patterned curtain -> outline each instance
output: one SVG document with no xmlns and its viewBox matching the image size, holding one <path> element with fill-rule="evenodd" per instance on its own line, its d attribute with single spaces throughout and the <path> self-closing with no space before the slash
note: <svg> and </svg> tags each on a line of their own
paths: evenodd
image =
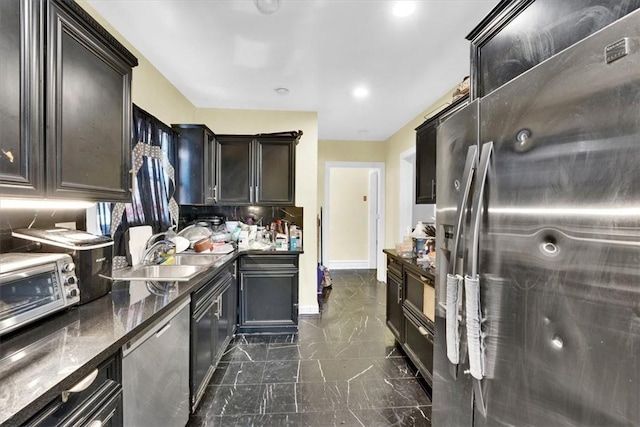
<svg viewBox="0 0 640 427">
<path fill-rule="evenodd" d="M 98 218 L 103 234 L 111 236 L 114 240 L 114 255 L 119 256 L 125 255 L 124 233 L 130 226 L 151 225 L 154 233 L 166 230 L 170 227 L 178 224 L 179 207 L 174 199 L 175 187 L 175 142 L 178 136 L 172 129 L 145 111 L 134 105 L 133 107 L 132 134 L 134 145 L 132 153 L 133 184 L 132 203 L 99 203 L 98 208 Z"/>
</svg>

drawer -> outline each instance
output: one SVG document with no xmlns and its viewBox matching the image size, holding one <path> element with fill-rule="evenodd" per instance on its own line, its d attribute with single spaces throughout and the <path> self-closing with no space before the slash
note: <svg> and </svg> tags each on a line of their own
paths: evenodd
<svg viewBox="0 0 640 427">
<path fill-rule="evenodd" d="M 387 268 L 388 272 L 393 274 L 395 275 L 400 279 L 402 276 L 402 265 L 399 261 L 392 257 L 388 256 L 387 257 Z"/>
<path fill-rule="evenodd" d="M 435 293 L 434 282 L 428 277 L 420 275 L 405 269 L 404 284 L 405 282 L 405 298 L 406 304 L 415 311 L 423 315 L 432 322 L 435 322 Z"/>
<path fill-rule="evenodd" d="M 409 356 L 413 363 L 417 366 L 425 380 L 432 386 L 433 368 L 433 359 L 434 337 L 432 332 L 424 325 L 413 316 L 405 311 L 405 342 L 403 348 Z"/>
<path fill-rule="evenodd" d="M 240 258 L 240 264 L 239 268 L 242 270 L 255 270 L 274 269 L 272 270 L 281 269 L 298 269 L 298 255 L 245 255 Z"/>
</svg>

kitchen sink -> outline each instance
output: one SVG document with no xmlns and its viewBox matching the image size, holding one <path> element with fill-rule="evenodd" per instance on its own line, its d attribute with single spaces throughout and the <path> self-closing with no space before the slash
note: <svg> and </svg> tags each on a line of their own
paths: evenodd
<svg viewBox="0 0 640 427">
<path fill-rule="evenodd" d="M 188 266 L 186 265 L 201 266 L 208 266 L 212 265 L 217 261 L 225 255 L 213 254 L 181 254 L 175 254 L 174 257 L 173 265 L 181 265 Z"/>
<path fill-rule="evenodd" d="M 177 281 L 188 281 L 200 273 L 206 270 L 206 265 L 188 265 L 183 264 L 179 265 L 147 265 L 137 266 L 130 269 L 114 270 L 114 280 L 141 281 L 164 281 L 168 282 Z"/>
</svg>

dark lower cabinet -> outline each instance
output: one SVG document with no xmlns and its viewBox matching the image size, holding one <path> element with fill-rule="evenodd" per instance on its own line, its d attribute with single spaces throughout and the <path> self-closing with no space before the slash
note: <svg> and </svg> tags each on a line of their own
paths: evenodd
<svg viewBox="0 0 640 427">
<path fill-rule="evenodd" d="M 46 406 L 28 421 L 24 425 L 48 427 L 58 426 L 93 425 L 118 427 L 123 425 L 123 403 L 121 379 L 121 357 L 118 353 L 107 360 L 85 378 L 89 384 L 76 393 L 69 393 L 63 392 L 62 395 Z"/>
<path fill-rule="evenodd" d="M 405 319 L 404 342 L 403 348 L 429 385 L 432 386 L 433 382 L 433 360 L 434 338 L 433 332 L 422 322 L 410 312 L 406 310 L 404 312 Z"/>
<path fill-rule="evenodd" d="M 194 413 L 202 397 L 220 359 L 235 332 L 236 323 L 237 289 L 235 278 L 235 262 L 215 276 L 212 280 L 193 293 L 191 308 L 191 351 L 190 394 L 191 412 Z"/>
<path fill-rule="evenodd" d="M 434 279 L 433 275 L 420 271 L 420 267 L 416 266 L 411 259 L 405 260 L 386 250 L 387 256 L 387 286 L 386 319 L 388 327 L 427 383 L 431 388 L 433 381 L 434 318 L 435 304 L 435 298 Z"/>
<path fill-rule="evenodd" d="M 241 257 L 239 270 L 240 278 L 240 306 L 238 331 L 242 333 L 281 332 L 297 332 L 298 318 L 298 255 L 261 255 L 253 256 L 249 255 Z"/>
<path fill-rule="evenodd" d="M 404 337 L 402 333 L 404 320 L 402 310 L 402 285 L 401 276 L 393 273 L 388 266 L 387 273 L 387 278 L 386 297 L 387 301 L 386 310 L 386 321 L 387 325 L 399 343 L 402 344 L 404 340 Z"/>
</svg>

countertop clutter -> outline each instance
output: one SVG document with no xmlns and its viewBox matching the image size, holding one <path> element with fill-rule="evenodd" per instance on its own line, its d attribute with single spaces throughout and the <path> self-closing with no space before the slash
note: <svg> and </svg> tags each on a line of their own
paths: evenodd
<svg viewBox="0 0 640 427">
<path fill-rule="evenodd" d="M 384 249 L 383 252 L 389 256 L 393 257 L 403 264 L 406 267 L 413 270 L 419 274 L 426 276 L 435 281 L 435 275 L 436 271 L 435 267 L 431 267 L 429 263 L 420 262 L 414 257 L 410 258 L 404 257 L 399 254 L 397 250 L 393 249 Z"/>
<path fill-rule="evenodd" d="M 0 338 L 0 424 L 17 425 L 25 422 L 45 405 L 84 378 L 100 364 L 119 351 L 126 342 L 184 301 L 226 266 L 243 256 L 301 254 L 302 250 L 292 251 L 237 251 L 220 257 L 211 267 L 189 281 L 177 282 L 162 289 L 147 286 L 147 282 L 131 281 L 115 281 L 110 294 L 89 303 L 61 312 Z"/>
</svg>

